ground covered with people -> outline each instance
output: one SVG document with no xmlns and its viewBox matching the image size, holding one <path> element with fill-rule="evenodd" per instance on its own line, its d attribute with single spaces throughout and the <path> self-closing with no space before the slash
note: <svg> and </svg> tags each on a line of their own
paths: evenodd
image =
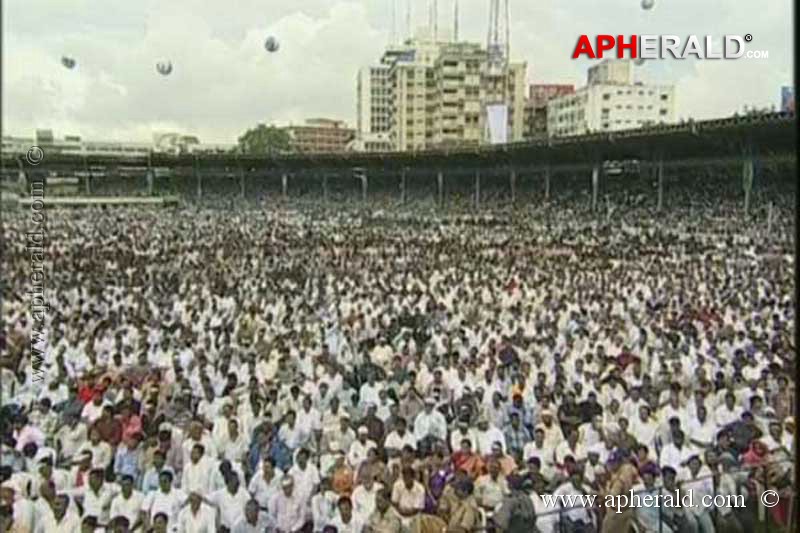
<svg viewBox="0 0 800 533">
<path fill-rule="evenodd" d="M 452 217 L 439 213 L 207 208 L 47 211 L 43 328 L 30 315 L 31 258 L 26 237 L 27 211 L 4 216 L 4 355 L 2 369 L 0 513 L 8 531 L 37 533 L 91 531 L 342 533 L 593 532 L 672 532 L 753 531 L 762 520 L 759 497 L 766 488 L 779 492 L 780 504 L 765 511 L 768 523 L 785 526 L 792 491 L 794 439 L 794 262 L 790 211 L 774 210 L 774 232 L 765 236 L 762 222 L 743 221 L 738 207 L 657 212 L 638 208 L 598 214 L 564 207 Z M 678 488 L 700 495 L 742 495 L 745 507 L 605 509 L 546 505 L 544 496 L 658 494 Z"/>
</svg>

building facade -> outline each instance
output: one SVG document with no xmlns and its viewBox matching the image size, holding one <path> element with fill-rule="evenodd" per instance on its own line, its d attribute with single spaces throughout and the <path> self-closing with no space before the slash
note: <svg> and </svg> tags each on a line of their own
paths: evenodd
<svg viewBox="0 0 800 533">
<path fill-rule="evenodd" d="M 529 88 L 528 98 L 525 105 L 524 128 L 524 138 L 530 140 L 539 140 L 547 137 L 547 105 L 549 101 L 557 97 L 570 94 L 574 94 L 576 87 L 572 84 L 531 84 Z"/>
<path fill-rule="evenodd" d="M 487 51 L 478 44 L 462 42 L 437 42 L 431 39 L 418 38 L 387 50 L 378 65 L 360 70 L 358 81 L 358 137 L 361 148 L 370 151 L 387 150 L 414 151 L 440 147 L 450 147 L 482 144 L 486 139 L 486 104 L 507 102 L 509 141 L 523 139 L 526 63 L 512 63 L 498 75 L 489 71 Z"/>
<path fill-rule="evenodd" d="M 342 121 L 323 118 L 307 119 L 303 125 L 292 125 L 281 128 L 289 134 L 292 151 L 299 153 L 314 153 L 345 152 L 355 136 L 355 130 L 349 127 Z"/>
<path fill-rule="evenodd" d="M 563 136 L 580 135 L 588 133 L 640 128 L 651 125 L 675 122 L 675 89 L 673 85 L 648 85 L 638 82 L 631 82 L 631 62 L 627 60 L 607 60 L 589 69 L 588 84 L 571 94 L 560 96 L 549 101 L 547 105 L 547 132 L 549 136 Z"/>
</svg>

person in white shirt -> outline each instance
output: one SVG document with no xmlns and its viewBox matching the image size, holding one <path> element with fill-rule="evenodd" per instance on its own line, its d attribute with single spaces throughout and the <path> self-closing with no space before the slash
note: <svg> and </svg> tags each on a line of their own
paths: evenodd
<svg viewBox="0 0 800 533">
<path fill-rule="evenodd" d="M 708 420 L 706 407 L 701 404 L 697 406 L 695 417 L 690 420 L 687 427 L 690 443 L 697 448 L 704 449 L 713 445 L 717 429 L 713 422 Z"/>
<path fill-rule="evenodd" d="M 485 417 L 481 417 L 478 422 L 478 431 L 476 435 L 477 441 L 476 453 L 482 456 L 489 455 L 492 451 L 493 446 L 495 442 L 501 442 L 503 449 L 507 449 L 506 444 L 506 439 L 504 433 L 499 428 L 490 425 L 488 419 Z"/>
<path fill-rule="evenodd" d="M 375 509 L 375 504 L 376 494 L 383 489 L 383 485 L 375 481 L 375 475 L 370 471 L 364 475 L 362 484 L 357 485 L 354 489 L 351 497 L 352 509 L 353 514 L 357 522 L 365 524 Z"/>
<path fill-rule="evenodd" d="M 717 429 L 721 429 L 730 424 L 739 420 L 741 415 L 741 410 L 736 408 L 736 398 L 733 392 L 729 390 L 725 394 L 724 399 L 724 403 L 717 408 L 714 413 L 714 420 L 717 426 Z"/>
<path fill-rule="evenodd" d="M 669 466 L 678 471 L 684 466 L 689 458 L 696 453 L 694 449 L 684 444 L 685 437 L 683 431 L 677 430 L 673 432 L 672 441 L 663 447 L 659 458 L 660 466 Z"/>
<path fill-rule="evenodd" d="M 327 524 L 336 528 L 337 533 L 362 533 L 363 523 L 355 517 L 352 511 L 352 504 L 350 498 L 343 496 L 337 501 L 337 510 L 332 521 Z"/>
<path fill-rule="evenodd" d="M 562 496 L 561 502 L 565 501 L 568 497 L 573 496 L 579 499 L 583 494 L 592 494 L 592 489 L 585 485 L 580 467 L 576 466 L 569 472 L 570 477 L 555 489 L 553 495 L 557 497 Z M 578 507 L 569 510 L 565 510 L 561 516 L 565 526 L 571 531 L 583 531 L 594 526 L 594 521 L 590 509 Z M 562 502 L 561 506 L 566 506 Z"/>
<path fill-rule="evenodd" d="M 109 512 L 112 500 L 116 495 L 118 491 L 116 487 L 104 482 L 105 471 L 101 469 L 93 469 L 90 474 L 88 486 L 75 489 L 74 492 L 78 497 L 82 497 L 83 516 L 95 516 L 100 523 L 107 523 L 109 519 Z"/>
<path fill-rule="evenodd" d="M 198 492 L 190 492 L 188 499 L 189 505 L 180 510 L 177 519 L 177 533 L 217 533 L 216 516 L 214 508 L 203 501 L 203 497 Z"/>
<path fill-rule="evenodd" d="M 215 506 L 218 512 L 219 520 L 219 525 L 230 530 L 238 521 L 244 512 L 246 504 L 251 498 L 247 492 L 241 485 L 237 474 L 232 472 L 227 475 L 226 483 L 226 487 L 213 492 L 209 497 L 209 502 Z"/>
<path fill-rule="evenodd" d="M 173 479 L 172 471 L 164 470 L 159 475 L 159 489 L 151 492 L 146 495 L 142 506 L 146 527 L 150 525 L 158 513 L 162 513 L 166 515 L 169 523 L 176 523 L 181 507 L 185 504 L 187 498 L 186 493 L 180 489 L 175 489 L 172 487 Z"/>
<path fill-rule="evenodd" d="M 445 418 L 440 411 L 434 409 L 436 402 L 432 397 L 428 396 L 425 400 L 425 409 L 417 415 L 414 424 L 414 436 L 417 442 L 417 447 L 419 447 L 424 443 L 432 441 L 446 442 L 447 434 L 447 423 Z M 430 449 L 429 445 L 423 449 Z"/>
<path fill-rule="evenodd" d="M 416 449 L 417 440 L 411 433 L 407 431 L 407 424 L 404 418 L 399 418 L 396 423 L 396 429 L 388 434 L 384 443 L 384 449 L 389 457 L 395 457 L 400 455 L 403 449 L 407 446 Z"/>
<path fill-rule="evenodd" d="M 425 489 L 419 482 L 415 480 L 415 473 L 413 469 L 409 467 L 405 467 L 402 472 L 402 477 L 396 481 L 392 489 L 392 502 L 401 517 L 401 521 L 405 527 L 409 527 L 414 517 L 423 511 L 425 506 Z"/>
<path fill-rule="evenodd" d="M 368 429 L 365 425 L 358 428 L 358 439 L 353 442 L 347 454 L 347 459 L 350 466 L 356 471 L 357 471 L 363 462 L 367 459 L 369 450 L 377 448 L 377 444 L 373 441 L 368 439 Z"/>
<path fill-rule="evenodd" d="M 305 449 L 300 449 L 295 457 L 296 463 L 289 471 L 288 474 L 293 479 L 293 493 L 303 501 L 304 507 L 307 507 L 310 500 L 320 482 L 320 477 L 317 467 L 309 463 L 309 452 Z"/>
<path fill-rule="evenodd" d="M 112 499 L 109 516 L 113 519 L 119 516 L 125 517 L 128 521 L 131 529 L 136 529 L 141 521 L 142 505 L 144 501 L 144 496 L 141 492 L 134 490 L 134 481 L 131 475 L 126 474 L 121 477 L 120 482 L 121 491 Z"/>
<path fill-rule="evenodd" d="M 108 443 L 101 440 L 100 434 L 94 427 L 88 431 L 89 441 L 83 444 L 78 451 L 78 455 L 89 450 L 92 454 L 92 468 L 105 469 L 109 464 L 113 456 L 113 451 L 111 447 Z"/>
<path fill-rule="evenodd" d="M 281 485 L 282 491 L 274 495 L 268 507 L 269 512 L 269 516 L 276 530 L 282 533 L 297 533 L 303 528 L 307 521 L 307 513 L 305 507 L 306 503 L 305 498 L 300 496 L 294 492 L 294 481 L 291 475 L 286 475 L 282 480 Z"/>
<path fill-rule="evenodd" d="M 212 486 L 212 474 L 217 467 L 216 463 L 205 455 L 205 447 L 201 444 L 195 444 L 192 448 L 190 459 L 184 466 L 181 478 L 181 488 L 186 492 L 196 492 L 200 494 L 209 494 Z"/>
<path fill-rule="evenodd" d="M 269 504 L 270 498 L 280 491 L 280 482 L 284 475 L 282 471 L 275 467 L 274 459 L 268 458 L 263 458 L 261 468 L 253 477 L 248 485 L 248 490 L 253 498 L 258 502 L 261 507 L 266 508 Z"/>
<path fill-rule="evenodd" d="M 81 533 L 81 518 L 75 510 L 70 508 L 70 503 L 69 496 L 65 494 L 60 494 L 54 497 L 53 504 L 53 512 L 37 522 L 33 533 L 49 533 L 53 532 L 64 533 Z"/>
<path fill-rule="evenodd" d="M 239 519 L 234 527 L 230 529 L 230 533 L 263 533 L 266 531 L 272 531 L 271 524 L 268 515 L 260 510 L 258 502 L 254 500 L 249 500 L 245 506 L 244 516 Z"/>
</svg>

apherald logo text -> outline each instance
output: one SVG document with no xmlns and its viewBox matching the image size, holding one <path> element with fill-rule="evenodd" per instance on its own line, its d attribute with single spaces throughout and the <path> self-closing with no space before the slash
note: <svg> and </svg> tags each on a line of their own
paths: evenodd
<svg viewBox="0 0 800 533">
<path fill-rule="evenodd" d="M 583 55 L 589 58 L 603 58 L 605 52 L 616 50 L 616 58 L 624 58 L 626 50 L 631 59 L 663 59 L 669 57 L 677 59 L 685 59 L 693 56 L 699 59 L 735 59 L 743 57 L 754 58 L 768 58 L 768 52 L 759 50 L 746 50 L 745 45 L 753 40 L 752 35 L 725 35 L 721 43 L 715 43 L 712 36 L 706 36 L 702 39 L 693 35 L 683 39 L 675 35 L 631 35 L 627 37 L 623 35 L 603 35 L 595 36 L 594 42 L 588 35 L 580 35 L 572 56 L 573 60 Z"/>
</svg>

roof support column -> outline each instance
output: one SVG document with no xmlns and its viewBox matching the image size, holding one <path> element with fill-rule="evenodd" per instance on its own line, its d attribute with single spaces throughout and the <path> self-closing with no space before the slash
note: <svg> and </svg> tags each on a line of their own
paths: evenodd
<svg viewBox="0 0 800 533">
<path fill-rule="evenodd" d="M 89 167 L 87 158 L 85 157 L 83 158 L 84 164 L 84 170 L 86 174 L 85 179 L 84 186 L 86 196 L 91 195 L 91 184 L 92 176 L 91 171 Z M 148 191 L 151 196 L 152 192 Z M 149 158 L 148 161 L 149 164 Z"/>
<path fill-rule="evenodd" d="M 245 175 L 242 168 L 240 164 L 238 166 L 239 179 L 240 191 L 240 195 L 243 200 L 246 196 L 246 190 Z"/>
<path fill-rule="evenodd" d="M 443 173 L 440 169 L 437 174 L 437 204 L 441 209 L 444 205 L 443 188 Z"/>
<path fill-rule="evenodd" d="M 362 202 L 366 203 L 367 201 L 368 189 L 368 177 L 366 171 L 362 174 L 361 178 L 361 182 Z"/>
<path fill-rule="evenodd" d="M 193 168 L 193 172 L 195 176 L 196 184 L 196 196 L 197 200 L 201 200 L 203 195 L 203 191 L 202 176 L 200 172 L 199 172 L 197 156 L 195 154 Z"/>
<path fill-rule="evenodd" d="M 513 207 L 516 203 L 516 179 L 517 177 L 515 169 L 512 167 L 510 170 L 510 175 L 509 177 L 510 181 L 510 185 L 511 203 Z"/>
<path fill-rule="evenodd" d="M 281 184 L 282 196 L 284 200 L 287 200 L 288 196 L 288 177 L 286 173 L 283 173 L 281 177 Z"/>
<path fill-rule="evenodd" d="M 549 204 L 550 198 L 550 186 L 551 170 L 549 165 L 547 165 L 544 170 L 545 178 L 545 202 Z"/>
<path fill-rule="evenodd" d="M 599 180 L 600 168 L 599 163 L 595 163 L 593 167 L 592 174 L 592 195 L 591 206 L 593 213 L 597 208 L 597 204 L 599 188 Z"/>
<path fill-rule="evenodd" d="M 474 208 L 477 212 L 480 208 L 481 202 L 480 179 L 480 171 L 476 171 L 475 177 L 474 202 Z"/>
<path fill-rule="evenodd" d="M 327 174 L 324 174 L 322 178 L 323 198 L 323 200 L 326 204 L 328 200 L 328 178 Z"/>
<path fill-rule="evenodd" d="M 656 170 L 658 183 L 657 194 L 657 209 L 659 212 L 663 210 L 664 177 L 663 156 L 659 154 L 657 159 L 656 166 Z"/>
<path fill-rule="evenodd" d="M 401 205 L 405 205 L 407 200 L 407 177 L 406 175 L 407 169 L 403 168 L 401 172 L 400 190 L 401 194 Z"/>
<path fill-rule="evenodd" d="M 748 144 L 745 150 L 743 161 L 743 167 L 742 174 L 744 194 L 744 215 L 748 217 L 751 200 L 751 195 L 754 178 L 754 161 L 752 145 Z"/>
</svg>

